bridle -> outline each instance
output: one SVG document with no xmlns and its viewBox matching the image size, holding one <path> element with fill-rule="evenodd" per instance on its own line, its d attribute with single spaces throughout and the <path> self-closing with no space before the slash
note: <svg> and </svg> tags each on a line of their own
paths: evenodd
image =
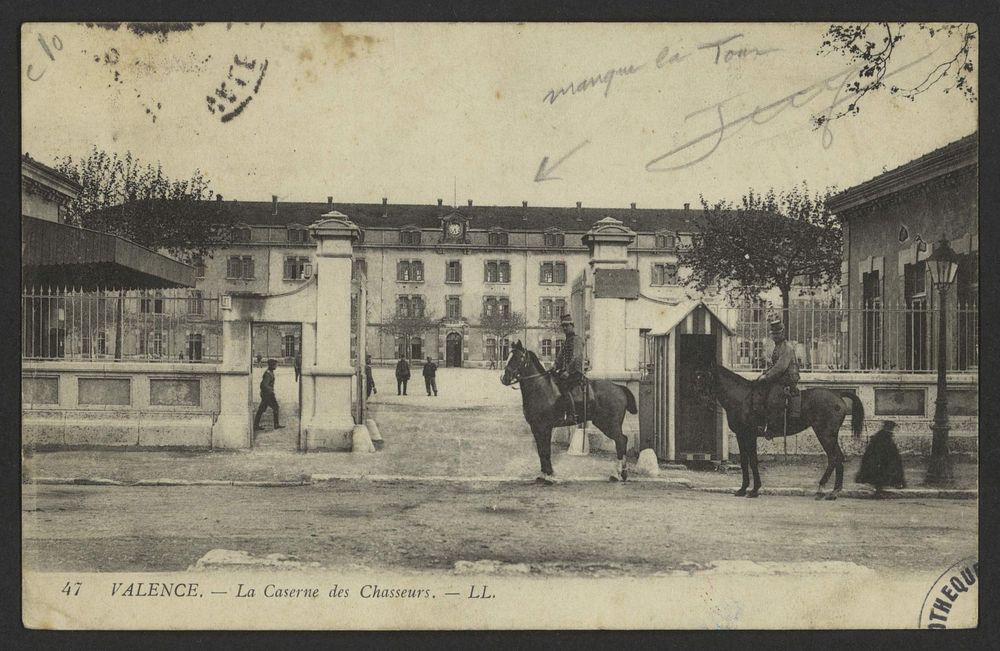
<svg viewBox="0 0 1000 651">
<path fill-rule="evenodd" d="M 530 359 L 526 351 L 522 353 L 523 359 L 516 369 L 511 374 L 510 382 L 506 384 L 515 390 L 522 379 L 531 379 L 544 376 L 548 374 L 548 371 L 541 371 L 543 372 L 528 375 L 524 375 L 523 371 L 530 361 Z"/>
</svg>

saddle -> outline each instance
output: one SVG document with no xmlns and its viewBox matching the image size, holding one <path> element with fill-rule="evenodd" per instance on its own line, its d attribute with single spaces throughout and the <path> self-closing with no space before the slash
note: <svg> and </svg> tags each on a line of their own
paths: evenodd
<svg viewBox="0 0 1000 651">
<path fill-rule="evenodd" d="M 569 389 L 569 394 L 573 401 L 575 412 L 577 417 L 577 421 L 584 422 L 590 420 L 590 415 L 586 407 L 593 408 L 595 397 L 592 381 L 583 380 L 573 384 Z M 577 424 L 566 419 L 562 419 L 559 425 L 565 426 Z M 586 396 L 583 394 L 586 390 Z"/>
<path fill-rule="evenodd" d="M 786 435 L 785 427 L 800 417 L 801 413 L 801 394 L 799 389 L 779 384 L 768 386 L 765 390 L 754 392 L 753 409 L 754 420 L 764 423 L 768 438 Z"/>
</svg>

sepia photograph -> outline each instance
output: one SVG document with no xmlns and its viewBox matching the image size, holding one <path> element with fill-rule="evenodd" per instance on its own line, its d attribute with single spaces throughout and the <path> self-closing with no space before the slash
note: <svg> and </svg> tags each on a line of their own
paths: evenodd
<svg viewBox="0 0 1000 651">
<path fill-rule="evenodd" d="M 774 23 L 26 22 L 20 27 L 20 381 L 22 620 L 27 629 L 489 630 L 964 629 L 979 624 L 979 25 L 967 22 Z"/>
</svg>

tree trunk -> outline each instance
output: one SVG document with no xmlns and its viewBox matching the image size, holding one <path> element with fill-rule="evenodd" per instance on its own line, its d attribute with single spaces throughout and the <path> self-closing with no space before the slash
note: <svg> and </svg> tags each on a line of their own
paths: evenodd
<svg viewBox="0 0 1000 651">
<path fill-rule="evenodd" d="M 786 339 L 790 337 L 790 321 L 789 323 L 790 315 L 790 287 L 782 287 L 780 288 L 782 303 L 782 312 L 781 319 L 784 327 Z"/>
</svg>

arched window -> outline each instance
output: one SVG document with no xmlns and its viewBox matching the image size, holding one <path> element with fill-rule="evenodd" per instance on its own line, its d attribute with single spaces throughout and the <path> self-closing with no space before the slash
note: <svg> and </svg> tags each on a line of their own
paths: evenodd
<svg viewBox="0 0 1000 651">
<path fill-rule="evenodd" d="M 507 232 L 498 230 L 494 230 L 489 233 L 488 240 L 490 246 L 494 246 L 505 247 L 509 245 L 509 236 Z"/>
<path fill-rule="evenodd" d="M 233 227 L 233 232 L 232 236 L 234 242 L 251 242 L 251 229 L 248 225 L 240 224 Z"/>
</svg>

